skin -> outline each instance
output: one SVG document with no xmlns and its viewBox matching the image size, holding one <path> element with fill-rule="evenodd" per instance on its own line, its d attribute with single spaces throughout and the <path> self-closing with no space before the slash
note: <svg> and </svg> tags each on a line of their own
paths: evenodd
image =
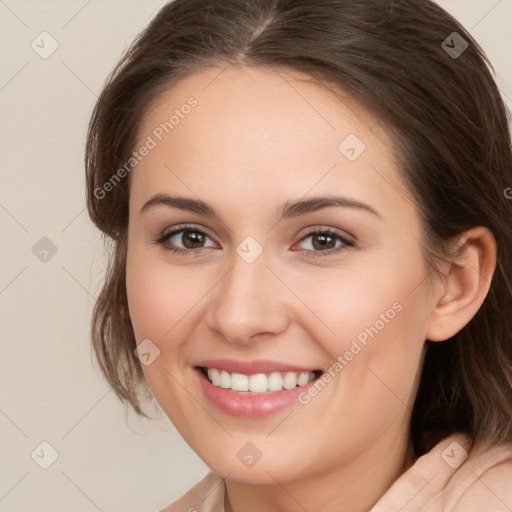
<svg viewBox="0 0 512 512">
<path fill-rule="evenodd" d="M 359 105 L 296 72 L 230 66 L 224 69 L 206 67 L 160 95 L 141 122 L 137 146 L 192 95 L 199 103 L 135 168 L 130 176 L 130 205 L 126 275 L 129 308 L 137 343 L 149 338 L 160 350 L 160 355 L 143 370 L 154 396 L 186 441 L 213 470 L 227 478 L 227 490 L 233 512 L 280 511 L 368 510 L 414 460 L 409 440 L 409 420 L 420 374 L 425 338 L 440 341 L 458 332 L 478 310 L 486 294 L 495 263 L 493 235 L 479 227 L 460 238 L 467 247 L 457 264 L 441 263 L 444 278 L 434 278 L 423 261 L 420 218 L 400 178 L 392 139 L 376 119 Z M 327 371 L 336 359 L 348 350 L 353 340 L 397 302 L 402 308 L 308 405 L 297 404 L 268 418 L 239 418 L 221 412 L 204 396 L 192 367 L 197 361 L 211 358 L 270 359 Z M 369 205 L 380 215 L 349 207 L 330 207 L 276 223 L 276 213 L 283 202 L 331 194 L 342 195 Z M 182 256 L 152 241 L 184 222 L 207 235 L 203 246 Z M 157 193 L 204 200 L 219 212 L 219 218 L 159 205 L 140 211 L 144 204 Z M 355 245 L 323 257 L 314 236 L 300 238 L 328 227 L 355 241 Z M 349 161 L 337 147 L 350 134 L 356 134 L 367 148 L 355 161 Z M 264 250 L 250 265 L 236 251 L 237 246 L 250 235 Z M 250 441 L 263 455 L 250 469 L 236 457 L 239 450 Z M 167 247 L 191 248 L 189 240 L 180 233 L 167 242 Z"/>
</svg>

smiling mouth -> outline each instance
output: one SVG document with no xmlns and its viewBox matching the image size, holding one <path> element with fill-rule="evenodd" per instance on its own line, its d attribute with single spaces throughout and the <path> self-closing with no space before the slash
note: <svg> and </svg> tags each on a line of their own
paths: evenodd
<svg viewBox="0 0 512 512">
<path fill-rule="evenodd" d="M 320 370 L 305 372 L 290 371 L 284 372 L 260 373 L 248 375 L 234 372 L 233 373 L 214 368 L 196 367 L 213 386 L 218 387 L 237 394 L 255 395 L 268 394 L 284 390 L 289 390 L 304 386 L 317 379 L 324 373 Z"/>
</svg>

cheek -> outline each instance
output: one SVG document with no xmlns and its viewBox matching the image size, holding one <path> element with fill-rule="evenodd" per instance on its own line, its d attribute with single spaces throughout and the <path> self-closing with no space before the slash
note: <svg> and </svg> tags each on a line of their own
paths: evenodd
<svg viewBox="0 0 512 512">
<path fill-rule="evenodd" d="M 383 267 L 370 271 L 367 265 L 358 272 L 355 268 L 330 283 L 323 283 L 310 298 L 312 309 L 320 311 L 324 322 L 334 331 L 336 335 L 325 336 L 326 329 L 318 320 L 310 324 L 310 336 L 319 343 L 330 356 L 332 363 L 330 367 L 333 377 L 316 399 L 312 398 L 312 405 L 318 400 L 319 413 L 327 416 L 325 436 L 334 438 L 342 432 L 351 439 L 374 439 L 396 421 L 405 422 L 411 408 L 421 363 L 426 313 L 426 302 L 419 287 L 413 291 L 416 285 L 424 278 L 422 265 L 398 266 L 390 264 L 384 272 Z M 304 424 L 310 421 L 311 415 L 305 413 Z M 353 450 L 360 450 L 360 445 L 354 442 Z M 331 407 L 325 409 L 327 402 Z"/>
<path fill-rule="evenodd" d="M 126 273 L 126 283 L 129 311 L 137 343 L 148 338 L 160 351 L 158 356 L 148 365 L 141 365 L 148 384 L 153 394 L 175 426 L 181 430 L 188 424 L 190 414 L 199 414 L 183 396 L 183 388 L 179 383 L 183 377 L 181 371 L 185 365 L 183 348 L 193 325 L 197 321 L 194 317 L 195 312 L 194 305 L 197 305 L 204 292 L 184 271 L 171 271 L 171 267 L 144 250 L 144 248 L 135 246 L 128 250 Z"/>
<path fill-rule="evenodd" d="M 390 253 L 388 258 L 380 259 L 378 267 L 364 264 L 338 273 L 333 279 L 318 282 L 313 294 L 305 288 L 297 293 L 301 296 L 307 296 L 312 310 L 318 312 L 321 322 L 317 319 L 309 323 L 311 337 L 321 344 L 333 363 L 332 370 L 338 377 L 336 387 L 341 386 L 344 391 L 337 396 L 344 401 L 348 399 L 356 409 L 364 397 L 368 399 L 368 403 L 379 407 L 383 400 L 395 400 L 399 396 L 398 407 L 401 400 L 406 401 L 413 390 L 420 367 L 422 351 L 424 344 L 429 306 L 423 283 L 427 272 L 420 256 L 401 259 Z"/>
<path fill-rule="evenodd" d="M 331 272 L 325 278 L 312 280 L 296 279 L 294 289 L 299 297 L 304 297 L 306 305 L 315 315 L 309 323 L 312 338 L 321 342 L 331 356 L 335 357 L 349 349 L 352 341 L 357 340 L 361 346 L 370 348 L 370 340 L 380 338 L 389 339 L 388 349 L 406 341 L 412 335 L 417 335 L 426 317 L 427 303 L 426 297 L 422 295 L 423 286 L 419 286 L 424 280 L 426 272 L 420 258 L 415 261 L 412 257 L 406 262 L 389 253 L 387 258 L 379 258 L 379 266 L 365 262 Z"/>
<path fill-rule="evenodd" d="M 186 270 L 177 272 L 160 260 L 153 257 L 141 248 L 134 247 L 128 251 L 126 274 L 126 280 L 128 303 L 131 318 L 137 341 L 147 338 L 151 339 L 161 350 L 165 348 L 161 341 L 166 339 L 166 348 L 172 344 L 172 340 L 181 326 L 185 324 L 188 316 L 200 299 L 204 291 L 197 279 L 192 279 Z"/>
</svg>

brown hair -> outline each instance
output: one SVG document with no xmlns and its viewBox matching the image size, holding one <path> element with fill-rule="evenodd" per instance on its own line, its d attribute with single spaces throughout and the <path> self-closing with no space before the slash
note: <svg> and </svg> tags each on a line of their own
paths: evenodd
<svg viewBox="0 0 512 512">
<path fill-rule="evenodd" d="M 125 275 L 129 190 L 129 179 L 119 181 L 104 201 L 99 192 L 131 155 L 142 116 L 158 94 L 204 66 L 236 64 L 297 70 L 347 93 L 380 118 L 386 129 L 395 134 L 396 147 L 403 163 L 402 172 L 422 217 L 426 260 L 435 272 L 435 257 L 449 257 L 446 246 L 470 227 L 485 226 L 493 232 L 498 246 L 497 265 L 487 297 L 475 317 L 451 339 L 441 343 L 428 342 L 421 380 L 412 415 L 411 434 L 416 455 L 426 452 L 438 439 L 455 431 L 466 432 L 472 441 L 481 436 L 494 443 L 512 442 L 512 201 L 507 199 L 505 191 L 512 185 L 511 141 L 506 109 L 490 71 L 492 66 L 479 46 L 460 24 L 431 0 L 402 0 L 396 3 L 377 0 L 177 0 L 165 5 L 127 51 L 109 77 L 96 104 L 89 127 L 86 150 L 87 201 L 89 216 L 111 244 L 112 252 L 103 287 L 92 317 L 92 343 L 100 368 L 120 399 L 144 416 L 138 391 L 142 389 L 150 396 L 140 363 L 134 354 L 136 344 L 127 306 Z M 450 53 L 456 31 L 469 46 L 459 57 Z"/>
</svg>

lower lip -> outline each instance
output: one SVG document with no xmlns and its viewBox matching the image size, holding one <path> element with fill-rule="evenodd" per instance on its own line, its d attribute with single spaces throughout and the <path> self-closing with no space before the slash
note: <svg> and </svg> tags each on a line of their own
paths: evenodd
<svg viewBox="0 0 512 512">
<path fill-rule="evenodd" d="M 194 369 L 198 373 L 200 384 L 204 393 L 209 400 L 222 411 L 233 416 L 241 417 L 262 418 L 280 412 L 297 403 L 299 394 L 307 392 L 308 388 L 314 385 L 317 379 L 314 380 L 305 385 L 289 390 L 284 390 L 268 393 L 253 395 L 247 395 L 234 392 L 213 385 L 198 368 Z"/>
</svg>

